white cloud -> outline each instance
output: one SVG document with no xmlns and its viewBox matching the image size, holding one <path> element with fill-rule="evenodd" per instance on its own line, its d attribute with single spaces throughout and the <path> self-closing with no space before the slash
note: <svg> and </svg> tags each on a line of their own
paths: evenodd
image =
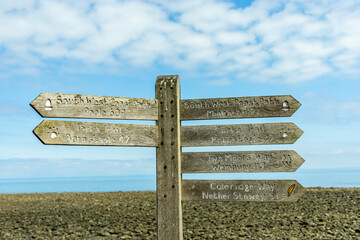
<svg viewBox="0 0 360 240">
<path fill-rule="evenodd" d="M 335 97 L 325 96 L 321 96 L 317 95 L 313 92 L 306 92 L 302 97 L 302 104 L 307 107 L 304 109 L 302 109 L 305 121 L 315 122 L 322 123 L 348 124 L 351 122 L 360 122 L 360 99 L 351 100 L 347 100 Z"/>
<path fill-rule="evenodd" d="M 2 106 L 0 109 L 0 116 L 4 118 L 4 117 L 8 117 L 13 115 L 17 115 L 19 114 L 25 116 L 23 115 L 27 115 L 28 111 L 27 110 L 24 106 L 18 104 L 11 101 L 7 101 L 2 99 L 0 99 L 0 105 Z"/>
<path fill-rule="evenodd" d="M 340 149 L 336 149 L 332 151 L 331 150 L 330 154 L 335 155 L 339 155 L 344 153 L 344 150 Z"/>
<path fill-rule="evenodd" d="M 352 114 L 360 118 L 360 101 L 351 101 L 347 102 L 342 102 L 339 107 L 340 111 L 343 112 Z"/>
<path fill-rule="evenodd" d="M 232 81 L 230 79 L 226 78 L 222 78 L 222 79 L 210 81 L 209 80 L 208 85 L 221 86 L 226 86 L 231 85 Z"/>
<path fill-rule="evenodd" d="M 249 44 L 255 42 L 255 36 L 252 34 L 241 32 L 219 31 L 219 32 L 215 34 L 215 41 L 219 44 L 230 47 L 230 46 L 235 45 L 242 45 Z"/>
<path fill-rule="evenodd" d="M 279 81 L 291 83 L 310 80 L 329 75 L 357 75 L 360 71 L 360 7 L 357 0 L 341 1 L 273 1 L 257 0 L 245 8 L 236 8 L 232 2 L 216 0 L 182 1 L 149 0 L 122 1 L 108 0 L 87 2 L 83 1 L 58 1 L 54 0 L 12 1 L 2 0 L 0 7 L 0 70 L 10 72 L 15 68 L 20 72 L 34 71 L 46 67 L 49 60 L 55 60 L 67 66 L 66 61 L 76 61 L 86 66 L 102 65 L 112 70 L 115 66 L 131 66 L 138 69 L 160 65 L 185 71 L 190 70 L 204 69 L 214 76 L 234 75 L 240 78 L 262 81 Z"/>
</svg>

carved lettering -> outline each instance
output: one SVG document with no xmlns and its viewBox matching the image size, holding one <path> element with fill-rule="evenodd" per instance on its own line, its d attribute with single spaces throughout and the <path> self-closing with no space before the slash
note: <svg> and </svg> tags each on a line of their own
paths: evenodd
<svg viewBox="0 0 360 240">
<path fill-rule="evenodd" d="M 234 127 L 228 126 L 219 126 L 220 133 L 223 134 L 236 134 L 242 132 L 242 130 L 243 129 Z"/>
<path fill-rule="evenodd" d="M 258 113 L 258 108 L 266 106 L 282 106 L 280 101 L 275 97 L 249 97 L 245 98 L 237 98 L 215 99 L 207 99 L 189 100 L 185 101 L 183 105 L 185 109 L 205 109 L 214 110 L 214 113 L 208 112 L 208 114 L 230 114 L 241 115 L 245 110 L 249 111 L 249 110 L 254 112 L 254 114 Z M 239 112 L 230 110 L 221 112 L 216 110 L 218 108 L 231 108 L 234 107 L 240 107 L 242 108 Z"/>
<path fill-rule="evenodd" d="M 207 199 L 224 200 L 230 200 L 231 194 L 224 194 L 220 192 L 215 192 L 211 193 L 207 192 L 202 192 L 202 197 L 203 199 Z"/>
<path fill-rule="evenodd" d="M 86 125 L 88 126 L 80 125 L 79 126 L 79 130 L 80 132 L 89 133 L 100 133 L 101 131 L 99 127 L 98 126 L 94 126 Z"/>
<path fill-rule="evenodd" d="M 254 170 L 252 171 L 260 170 L 264 170 L 265 166 L 265 162 L 258 162 L 247 164 L 223 164 L 219 162 L 216 164 L 212 164 L 212 170 L 215 171 L 247 171 Z"/>
<path fill-rule="evenodd" d="M 282 163 L 284 167 L 290 167 L 292 165 L 292 161 L 291 156 L 290 154 L 283 154 L 282 159 Z"/>
<path fill-rule="evenodd" d="M 261 161 L 261 160 L 263 161 L 267 161 L 267 162 L 272 160 L 273 156 L 270 154 L 265 154 L 261 153 L 263 154 L 257 154 L 256 156 L 256 160 Z"/>
<path fill-rule="evenodd" d="M 68 133 L 68 134 L 65 135 L 66 143 L 81 144 L 90 144 L 107 145 L 119 143 L 128 143 L 130 139 L 130 136 L 120 135 L 122 136 L 117 137 L 111 136 L 101 137 L 94 135 L 89 137 L 87 136 L 81 136 L 73 135 Z"/>
<path fill-rule="evenodd" d="M 127 99 L 123 99 L 111 97 L 92 96 L 72 95 L 56 95 L 56 104 L 61 105 L 79 105 L 90 106 L 100 106 L 119 107 L 112 110 L 113 114 L 117 114 L 116 111 L 119 111 L 118 114 L 123 114 L 122 111 L 127 108 L 151 108 L 152 104 L 148 100 L 144 99 L 133 99 L 131 98 Z M 87 110 L 89 114 L 91 113 L 89 107 Z M 92 113 L 95 114 L 97 113 Z"/>
<path fill-rule="evenodd" d="M 120 127 L 105 127 L 105 133 L 116 134 L 121 134 L 122 132 L 122 128 Z"/>
<path fill-rule="evenodd" d="M 277 193 L 269 193 L 269 196 L 270 200 L 278 200 L 279 198 L 279 194 Z"/>
<path fill-rule="evenodd" d="M 259 183 L 258 185 L 258 189 L 264 191 L 274 191 L 276 187 L 276 185 L 274 184 L 272 184 L 264 182 L 263 183 Z"/>
<path fill-rule="evenodd" d="M 257 108 L 251 108 L 249 109 L 241 110 L 237 109 L 231 110 L 207 110 L 206 112 L 206 116 L 208 117 L 217 118 L 234 117 L 249 116 L 253 116 L 260 115 L 260 110 Z"/>
<path fill-rule="evenodd" d="M 118 140 L 120 144 L 121 143 L 128 143 L 130 139 L 130 136 L 120 136 Z"/>
<path fill-rule="evenodd" d="M 254 189 L 254 185 L 245 183 L 246 184 L 232 184 L 220 183 L 216 183 L 212 182 L 214 183 L 210 183 L 210 189 L 215 190 L 239 190 L 247 192 L 251 191 Z"/>
<path fill-rule="evenodd" d="M 237 192 L 233 192 L 233 199 L 236 200 L 249 200 L 260 201 L 264 201 L 265 199 L 265 194 L 244 194 Z"/>
<path fill-rule="evenodd" d="M 257 143 L 262 142 L 266 143 L 271 142 L 275 139 L 274 138 L 272 135 L 268 134 L 264 135 L 256 136 L 257 135 L 249 136 L 244 136 L 238 135 L 240 136 L 219 137 L 211 137 L 211 143 L 216 144 L 223 144 L 242 143 Z"/>
<path fill-rule="evenodd" d="M 84 109 L 84 113 L 90 115 L 90 116 L 94 116 L 101 117 L 106 116 L 106 111 L 101 108 L 97 109 L 90 109 L 89 107 L 85 107 Z"/>
</svg>

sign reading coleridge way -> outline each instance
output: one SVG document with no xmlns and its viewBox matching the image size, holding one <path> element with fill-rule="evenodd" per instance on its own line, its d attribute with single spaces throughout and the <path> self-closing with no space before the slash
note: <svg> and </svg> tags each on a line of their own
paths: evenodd
<svg viewBox="0 0 360 240">
<path fill-rule="evenodd" d="M 293 144 L 304 132 L 293 123 L 267 123 L 263 124 L 245 124 L 223 125 L 211 125 L 189 126 L 181 126 L 181 144 L 183 147 L 200 146 L 219 146 L 242 145 L 253 145 L 276 144 Z"/>
<path fill-rule="evenodd" d="M 290 95 L 283 95 L 281 96 L 273 96 L 251 97 L 222 98 L 202 99 L 189 99 L 181 100 L 181 120 L 190 120 L 213 119 L 251 118 L 266 117 L 287 117 L 292 115 L 301 105 L 297 100 Z"/>
<path fill-rule="evenodd" d="M 193 200 L 222 201 L 297 201 L 300 196 L 305 193 L 305 189 L 295 180 L 182 180 L 182 201 Z"/>
<path fill-rule="evenodd" d="M 30 105 L 43 117 L 83 118 L 108 119 L 123 119 L 146 120 L 157 120 L 158 114 L 158 107 L 155 99 L 131 98 L 102 96 L 84 95 L 73 94 L 51 93 L 41 93 Z"/>
<path fill-rule="evenodd" d="M 157 126 L 150 125 L 121 124 L 90 122 L 68 121 L 44 120 L 34 129 L 34 133 L 44 144 L 59 145 L 83 145 L 106 146 L 148 146 L 157 147 Z"/>
<path fill-rule="evenodd" d="M 181 162 L 182 173 L 224 173 L 247 172 L 294 172 L 301 166 L 304 161 L 294 150 L 285 150 L 283 151 L 240 151 L 218 152 L 182 152 L 182 164 Z"/>
</svg>

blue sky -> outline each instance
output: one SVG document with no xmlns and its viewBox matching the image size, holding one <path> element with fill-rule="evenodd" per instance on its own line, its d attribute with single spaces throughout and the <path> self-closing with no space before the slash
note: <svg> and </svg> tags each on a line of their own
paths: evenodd
<svg viewBox="0 0 360 240">
<path fill-rule="evenodd" d="M 142 174 L 155 174 L 155 148 L 50 146 L 41 144 L 31 131 L 43 120 L 28 104 L 42 92 L 69 93 L 127 97 L 155 98 L 155 80 L 158 75 L 180 74 L 182 98 L 200 98 L 275 95 L 293 95 L 303 106 L 290 118 L 245 119 L 214 121 L 185 122 L 184 125 L 272 122 L 295 122 L 305 133 L 294 145 L 248 146 L 187 148 L 183 151 L 242 150 L 296 150 L 306 161 L 299 170 L 331 169 L 360 171 L 360 6 L 358 0 L 332 1 L 217 1 L 213 0 L 181 1 L 150 0 L 146 1 L 62 1 L 38 0 L 14 1 L 0 0 L 0 105 L 0 178 L 8 178 L 66 176 L 107 176 Z M 112 121 L 107 122 L 146 124 L 156 124 L 151 121 Z M 350 180 L 360 186 L 360 178 Z"/>
</svg>

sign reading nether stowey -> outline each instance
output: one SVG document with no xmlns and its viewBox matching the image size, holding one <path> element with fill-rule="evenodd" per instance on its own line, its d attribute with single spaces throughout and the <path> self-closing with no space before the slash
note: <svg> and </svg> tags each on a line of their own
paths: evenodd
<svg viewBox="0 0 360 240">
<path fill-rule="evenodd" d="M 224 201 L 296 201 L 301 195 L 305 193 L 305 189 L 295 180 L 182 180 L 182 201 L 193 200 Z"/>
</svg>

